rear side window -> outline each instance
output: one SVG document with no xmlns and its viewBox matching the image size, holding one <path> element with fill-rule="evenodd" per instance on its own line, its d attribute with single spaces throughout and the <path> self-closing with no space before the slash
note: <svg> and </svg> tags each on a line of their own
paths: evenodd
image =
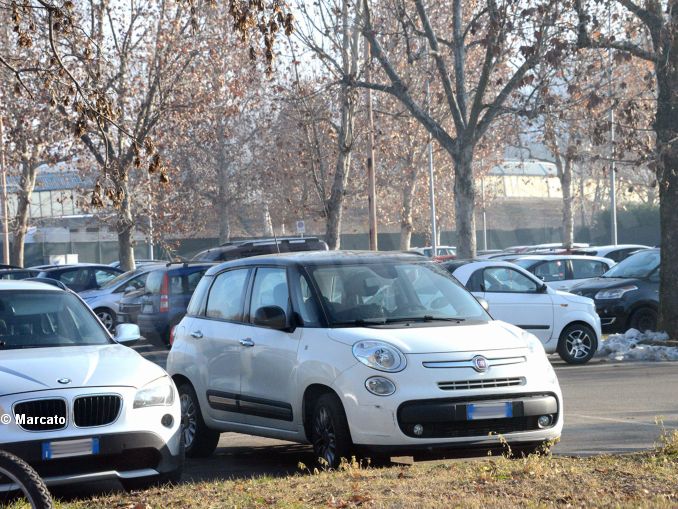
<svg viewBox="0 0 678 509">
<path fill-rule="evenodd" d="M 73 286 L 78 287 L 87 285 L 89 282 L 90 274 L 88 269 L 76 269 L 63 272 L 58 276 L 58 279 L 69 287 Z"/>
<path fill-rule="evenodd" d="M 608 269 L 607 265 L 602 262 L 594 260 L 572 260 L 573 275 L 575 279 L 581 279 L 597 277 L 605 273 Z"/>
<path fill-rule="evenodd" d="M 185 276 L 171 276 L 169 279 L 169 293 L 172 295 L 180 295 L 184 293 L 184 282 Z"/>
<path fill-rule="evenodd" d="M 204 310 L 204 306 L 208 289 L 215 278 L 206 276 L 201 278 L 193 294 L 187 309 L 187 315 L 192 316 L 198 316 L 203 314 Z"/>
<path fill-rule="evenodd" d="M 236 269 L 219 274 L 215 279 L 208 296 L 206 311 L 206 316 L 211 318 L 232 321 L 242 321 L 242 313 L 245 295 L 250 269 Z"/>
<path fill-rule="evenodd" d="M 159 294 L 161 290 L 163 277 L 165 273 L 165 271 L 160 270 L 149 273 L 148 277 L 146 281 L 146 292 L 153 294 Z"/>
</svg>

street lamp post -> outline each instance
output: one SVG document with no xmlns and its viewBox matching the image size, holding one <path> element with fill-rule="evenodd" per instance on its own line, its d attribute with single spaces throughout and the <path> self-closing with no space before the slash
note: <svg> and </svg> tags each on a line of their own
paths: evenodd
<svg viewBox="0 0 678 509">
<path fill-rule="evenodd" d="M 433 257 L 437 256 L 437 233 L 436 216 L 435 193 L 434 172 L 432 134 L 429 131 L 428 138 L 429 182 L 430 203 L 431 225 L 432 240 L 431 243 Z M 430 114 L 430 76 L 426 82 L 426 97 L 427 109 Z"/>
<path fill-rule="evenodd" d="M 616 193 L 615 134 L 615 117 L 613 103 L 612 67 L 613 63 L 611 49 L 608 49 L 608 91 L 610 102 L 609 118 L 610 126 L 610 182 L 611 234 L 611 242 L 614 246 L 618 244 L 618 235 Z M 608 31 L 610 37 L 612 34 L 612 1 L 608 9 Z"/>
<path fill-rule="evenodd" d="M 3 262 L 6 266 L 10 263 L 9 246 L 8 208 L 7 179 L 6 169 L 5 150 L 4 128 L 3 119 L 3 108 L 2 97 L 0 94 L 0 161 L 1 183 L 1 190 L 0 194 L 2 210 L 3 247 Z"/>
</svg>

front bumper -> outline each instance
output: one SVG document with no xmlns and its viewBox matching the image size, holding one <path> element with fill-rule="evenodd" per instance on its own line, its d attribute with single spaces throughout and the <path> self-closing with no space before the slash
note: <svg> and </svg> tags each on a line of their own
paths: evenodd
<svg viewBox="0 0 678 509">
<path fill-rule="evenodd" d="M 125 433 L 94 435 L 82 435 L 76 438 L 99 438 L 99 453 L 94 455 L 46 460 L 42 458 L 43 439 L 0 445 L 3 449 L 21 458 L 32 466 L 49 486 L 75 483 L 118 479 L 121 480 L 166 475 L 182 470 L 184 458 L 182 449 L 175 454 L 161 437 L 151 432 L 132 432 Z M 0 484 L 0 492 L 12 490 L 13 486 Z"/>
<path fill-rule="evenodd" d="M 534 444 L 556 439 L 560 436 L 563 425 L 563 404 L 561 391 L 552 367 L 544 355 L 532 354 L 525 349 L 520 351 L 477 352 L 488 358 L 501 358 L 525 359 L 511 364 L 493 366 L 485 373 L 479 373 L 470 367 L 428 368 L 425 363 L 469 361 L 476 353 L 408 355 L 408 366 L 400 373 L 378 373 L 361 364 L 349 368 L 336 380 L 335 389 L 342 400 L 354 443 L 371 449 L 400 450 L 465 447 L 494 447 L 505 441 L 514 444 Z M 500 403 L 509 406 L 508 414 L 500 418 L 470 419 L 467 410 L 469 404 L 481 405 Z M 398 387 L 393 395 L 384 397 L 370 394 L 365 387 L 365 380 L 374 375 L 386 376 Z M 553 421 L 542 429 L 536 420 L 543 415 L 550 415 Z M 414 425 L 423 427 L 415 434 Z"/>
<path fill-rule="evenodd" d="M 602 331 L 606 333 L 619 333 L 627 331 L 628 311 L 622 299 L 615 299 L 613 300 L 599 300 L 595 301 L 596 311 L 601 321 Z"/>
</svg>

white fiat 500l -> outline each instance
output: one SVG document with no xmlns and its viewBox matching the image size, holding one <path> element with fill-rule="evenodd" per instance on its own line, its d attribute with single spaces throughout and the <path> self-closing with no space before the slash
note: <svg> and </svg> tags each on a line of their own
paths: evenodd
<svg viewBox="0 0 678 509">
<path fill-rule="evenodd" d="M 497 261 L 461 261 L 446 262 L 443 266 L 449 271 L 477 297 L 485 299 L 489 304 L 490 311 L 493 317 L 515 325 L 537 336 L 542 342 L 547 353 L 558 353 L 562 359 L 569 363 L 580 364 L 588 362 L 596 353 L 601 335 L 601 322 L 592 299 L 553 289 L 548 286 L 534 275 L 513 263 Z"/>
<path fill-rule="evenodd" d="M 537 337 L 518 328 L 492 319 L 477 300 L 442 268 L 418 256 L 349 252 L 316 252 L 255 257 L 223 264 L 209 270 L 197 287 L 186 316 L 174 330 L 174 343 L 168 359 L 168 370 L 179 388 L 187 456 L 209 455 L 216 447 L 220 432 L 233 431 L 313 444 L 316 455 L 334 466 L 360 446 L 385 452 L 473 445 L 495 447 L 502 436 L 515 447 L 534 447 L 559 436 L 563 425 L 563 402 L 557 378 Z"/>
<path fill-rule="evenodd" d="M 0 447 L 24 459 L 42 475 L 48 485 L 52 485 L 111 479 L 119 479 L 127 489 L 179 478 L 183 464 L 179 399 L 173 381 L 162 368 L 144 359 L 135 351 L 121 344 L 140 339 L 137 325 L 125 324 L 118 326 L 116 341 L 112 338 L 93 313 L 74 292 L 35 282 L 0 282 Z M 0 477 L 0 491 L 12 490 L 13 486 Z"/>
</svg>

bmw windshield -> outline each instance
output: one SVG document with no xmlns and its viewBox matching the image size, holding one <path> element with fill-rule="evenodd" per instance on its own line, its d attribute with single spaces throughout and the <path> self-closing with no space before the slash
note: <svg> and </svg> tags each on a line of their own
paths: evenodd
<svg viewBox="0 0 678 509">
<path fill-rule="evenodd" d="M 0 292 L 0 350 L 30 348 L 93 345 L 111 344 L 109 336 L 94 316 L 76 296 L 68 292 L 31 290 L 27 291 L 10 290 Z"/>
<path fill-rule="evenodd" d="M 623 278 L 627 279 L 640 278 L 646 278 L 659 267 L 660 261 L 660 251 L 646 250 L 635 254 L 625 259 L 605 273 L 602 277 L 609 278 Z"/>
<path fill-rule="evenodd" d="M 331 326 L 359 326 L 406 322 L 444 322 L 487 321 L 491 319 L 475 298 L 443 269 L 432 263 L 386 262 L 378 264 L 362 264 L 310 267 L 308 270 L 320 294 L 321 303 Z"/>
</svg>

